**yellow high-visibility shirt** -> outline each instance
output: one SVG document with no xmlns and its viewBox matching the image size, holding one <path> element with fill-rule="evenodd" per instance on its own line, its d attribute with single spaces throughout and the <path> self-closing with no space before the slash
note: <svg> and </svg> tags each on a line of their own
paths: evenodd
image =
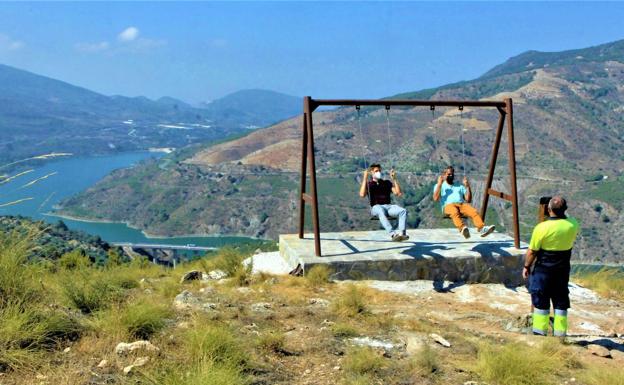
<svg viewBox="0 0 624 385">
<path fill-rule="evenodd" d="M 529 246 L 530 249 L 536 251 L 540 250 L 555 251 L 563 251 L 572 249 L 575 240 L 579 230 L 579 223 L 575 218 L 569 217 L 564 219 L 549 219 L 538 224 L 533 231 Z"/>
</svg>

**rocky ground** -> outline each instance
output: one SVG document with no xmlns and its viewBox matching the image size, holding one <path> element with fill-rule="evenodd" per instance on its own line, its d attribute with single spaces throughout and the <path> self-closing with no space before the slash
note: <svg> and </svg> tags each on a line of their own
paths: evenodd
<svg viewBox="0 0 624 385">
<path fill-rule="evenodd" d="M 260 253 L 251 258 L 253 270 L 244 276 L 227 277 L 224 272 L 196 269 L 176 277 L 175 281 L 164 275 L 144 278 L 135 296 L 158 295 L 168 299 L 173 312 L 167 318 L 167 326 L 144 341 L 121 333 L 99 332 L 60 347 L 50 367 L 39 368 L 31 374 L 8 372 L 0 375 L 0 384 L 185 384 L 205 383 L 191 380 L 197 373 L 194 364 L 172 377 L 163 377 L 169 362 L 183 362 L 193 351 L 193 340 L 184 339 L 193 331 L 224 327 L 233 332 L 223 340 L 233 339 L 249 355 L 241 376 L 214 384 L 237 384 L 480 384 L 622 384 L 621 367 L 624 362 L 624 303 L 606 298 L 576 284 L 571 284 L 570 336 L 565 341 L 533 336 L 528 333 L 529 295 L 524 287 L 511 288 L 495 284 L 456 285 L 449 282 L 416 281 L 402 282 L 379 281 L 327 282 L 325 274 L 310 271 L 307 277 L 291 277 L 277 253 Z M 526 368 L 527 379 L 505 377 L 488 369 L 495 361 L 484 352 L 496 352 L 511 370 L 522 366 L 510 360 L 509 353 L 544 361 L 560 357 L 562 364 L 555 369 Z M 608 374 L 605 381 L 593 376 L 596 371 Z M 229 349 L 214 352 L 216 360 Z"/>
</svg>

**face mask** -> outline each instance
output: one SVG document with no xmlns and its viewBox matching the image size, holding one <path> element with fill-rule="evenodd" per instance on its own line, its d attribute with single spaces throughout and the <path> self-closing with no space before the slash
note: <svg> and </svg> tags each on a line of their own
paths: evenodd
<svg viewBox="0 0 624 385">
<path fill-rule="evenodd" d="M 373 173 L 373 178 L 376 179 L 381 179 L 382 175 L 380 171 L 377 171 Z"/>
<path fill-rule="evenodd" d="M 448 184 L 453 184 L 454 178 L 454 176 L 450 175 L 446 178 Z"/>
</svg>

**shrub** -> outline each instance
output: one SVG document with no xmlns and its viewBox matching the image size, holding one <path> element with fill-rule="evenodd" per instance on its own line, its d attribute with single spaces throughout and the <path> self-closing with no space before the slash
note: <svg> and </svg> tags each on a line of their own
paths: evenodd
<svg viewBox="0 0 624 385">
<path fill-rule="evenodd" d="M 320 286 L 329 282 L 332 271 L 328 266 L 319 264 L 314 266 L 308 270 L 305 276 L 306 282 L 309 286 L 313 287 Z"/>
<path fill-rule="evenodd" d="M 91 262 L 82 249 L 76 249 L 72 251 L 64 254 L 60 257 L 59 262 L 60 267 L 66 270 L 74 270 L 83 268 L 91 265 Z"/>
<path fill-rule="evenodd" d="M 166 319 L 172 315 L 172 311 L 168 306 L 145 301 L 141 301 L 127 306 L 124 310 L 120 318 L 121 323 L 129 335 L 137 339 L 150 339 L 156 333 L 163 329 L 166 325 Z"/>
<path fill-rule="evenodd" d="M 337 314 L 342 316 L 353 317 L 360 315 L 365 315 L 369 313 L 364 297 L 360 289 L 355 284 L 349 284 L 342 294 L 340 298 L 333 303 L 333 311 Z"/>
</svg>

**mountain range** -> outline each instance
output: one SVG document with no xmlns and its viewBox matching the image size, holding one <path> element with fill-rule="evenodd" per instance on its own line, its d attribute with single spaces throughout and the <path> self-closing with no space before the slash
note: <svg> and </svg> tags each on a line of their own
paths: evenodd
<svg viewBox="0 0 624 385">
<path fill-rule="evenodd" d="M 206 106 L 194 107 L 182 101 L 169 97 L 152 100 L 145 97 L 106 96 L 71 84 L 8 66 L 0 64 L 0 161 L 6 162 L 50 152 L 68 152 L 76 154 L 93 154 L 146 149 L 153 147 L 178 147 L 217 140 L 267 125 L 294 115 L 299 111 L 300 98 L 265 90 L 243 90 L 221 98 Z"/>
<path fill-rule="evenodd" d="M 522 237 L 527 241 L 535 224 L 538 197 L 562 193 L 569 199 L 571 214 L 581 219 L 582 231 L 574 257 L 586 261 L 624 261 L 624 247 L 612 235 L 612 228 L 618 229 L 624 225 L 624 40 L 598 46 L 561 52 L 530 51 L 509 59 L 476 79 L 393 96 L 389 98 L 438 99 L 513 99 Z M 234 233 L 273 238 L 280 233 L 296 231 L 296 209 L 301 142 L 301 120 L 298 116 L 234 140 L 201 148 L 164 167 L 156 161 L 130 170 L 117 171 L 87 191 L 64 202 L 62 212 L 92 218 L 129 221 L 133 225 L 159 235 Z M 479 202 L 490 154 L 497 113 L 486 109 L 465 109 L 392 108 L 387 115 L 384 108 L 362 108 L 359 114 L 352 107 L 316 112 L 314 117 L 322 231 L 374 228 L 377 224 L 369 222 L 365 203 L 357 198 L 358 177 L 366 161 L 377 161 L 396 168 L 407 192 L 401 202 L 410 212 L 409 224 L 413 227 L 448 226 L 429 197 L 431 186 L 440 170 L 450 162 L 474 181 L 475 202 Z M 506 232 L 511 226 L 509 205 L 503 201 L 493 201 L 486 220 Z M 504 138 L 495 179 L 495 189 L 509 192 L 506 147 Z M 388 121 L 391 133 L 386 134 Z"/>
</svg>

